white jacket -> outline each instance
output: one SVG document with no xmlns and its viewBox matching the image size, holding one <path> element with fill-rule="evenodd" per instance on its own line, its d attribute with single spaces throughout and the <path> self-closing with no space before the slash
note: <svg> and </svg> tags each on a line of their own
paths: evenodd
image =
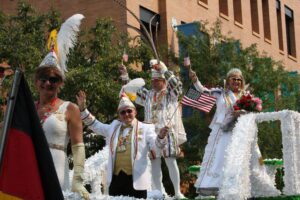
<svg viewBox="0 0 300 200">
<path fill-rule="evenodd" d="M 131 155 L 133 182 L 133 186 L 135 190 L 146 190 L 151 188 L 151 175 L 148 166 L 148 151 L 154 148 L 154 145 L 161 146 L 165 145 L 165 139 L 159 139 L 155 133 L 155 129 L 153 124 L 146 124 L 139 121 L 135 119 L 133 123 L 135 124 L 133 130 L 131 140 Z M 109 145 L 109 151 L 107 175 L 107 187 L 109 187 L 111 183 L 114 169 L 114 165 L 116 156 L 116 152 L 118 137 L 120 133 L 120 129 L 122 124 L 119 120 L 115 120 L 110 124 L 104 124 L 99 121 L 95 119 L 93 123 L 88 127 L 96 133 L 101 135 L 106 138 L 107 145 Z M 85 123 L 84 116 L 90 115 L 87 110 L 81 113 L 82 118 Z"/>
</svg>

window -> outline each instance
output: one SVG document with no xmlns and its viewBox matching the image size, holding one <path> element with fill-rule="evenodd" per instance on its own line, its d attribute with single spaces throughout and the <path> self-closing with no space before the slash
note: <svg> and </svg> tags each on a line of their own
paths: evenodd
<svg viewBox="0 0 300 200">
<path fill-rule="evenodd" d="M 242 21 L 242 9 L 241 0 L 233 0 L 233 6 L 234 14 L 234 18 L 235 22 L 238 22 L 240 24 L 244 23 Z"/>
<path fill-rule="evenodd" d="M 159 15 L 152 11 L 140 6 L 140 19 L 142 22 L 144 26 L 145 26 L 149 33 L 152 31 L 153 40 L 155 43 L 157 39 L 156 37 L 158 33 L 157 32 L 159 31 L 160 17 Z M 145 31 L 144 31 L 141 26 L 140 29 L 143 35 L 145 36 Z M 151 26 L 150 23 L 151 19 L 152 21 Z M 154 16 L 155 14 L 155 18 Z M 151 31 L 150 30 L 151 28 Z"/>
<path fill-rule="evenodd" d="M 258 7 L 257 0 L 252 0 L 250 1 L 251 13 L 251 19 L 252 27 L 252 31 L 259 34 L 259 22 L 258 11 Z"/>
<path fill-rule="evenodd" d="M 208 4 L 208 0 L 198 0 L 199 4 L 200 3 Z"/>
<path fill-rule="evenodd" d="M 228 1 L 226 0 L 219 0 L 219 12 L 224 15 L 228 16 Z"/>
<path fill-rule="evenodd" d="M 270 22 L 269 11 L 269 5 L 268 1 L 270 0 L 262 0 L 262 9 L 263 17 L 264 33 L 264 37 L 269 40 L 271 40 Z"/>
<path fill-rule="evenodd" d="M 281 5 L 279 0 L 276 0 L 276 10 L 277 20 L 278 34 L 279 48 L 282 52 L 284 50 L 283 43 L 283 38 L 282 25 L 281 10 Z"/>
<path fill-rule="evenodd" d="M 286 30 L 287 44 L 287 48 L 288 54 L 296 58 L 295 38 L 294 22 L 293 11 L 289 7 L 285 6 L 285 14 Z"/>
</svg>

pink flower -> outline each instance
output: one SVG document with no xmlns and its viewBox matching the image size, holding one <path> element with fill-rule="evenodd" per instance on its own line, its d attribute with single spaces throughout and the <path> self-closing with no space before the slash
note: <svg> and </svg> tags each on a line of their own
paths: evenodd
<svg viewBox="0 0 300 200">
<path fill-rule="evenodd" d="M 259 113 L 262 109 L 262 104 L 260 103 L 261 104 L 257 104 L 255 108 L 255 110 L 259 111 Z"/>
<path fill-rule="evenodd" d="M 262 100 L 259 98 L 255 97 L 254 99 L 253 97 L 253 101 L 257 104 L 262 104 Z"/>
</svg>

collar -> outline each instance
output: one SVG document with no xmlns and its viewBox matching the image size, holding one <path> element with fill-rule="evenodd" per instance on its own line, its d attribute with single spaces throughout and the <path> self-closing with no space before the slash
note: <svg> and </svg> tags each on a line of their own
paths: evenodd
<svg viewBox="0 0 300 200">
<path fill-rule="evenodd" d="M 123 129 L 133 127 L 136 122 L 137 119 L 136 118 L 129 124 L 127 124 L 123 122 L 121 122 L 121 126 Z"/>
</svg>

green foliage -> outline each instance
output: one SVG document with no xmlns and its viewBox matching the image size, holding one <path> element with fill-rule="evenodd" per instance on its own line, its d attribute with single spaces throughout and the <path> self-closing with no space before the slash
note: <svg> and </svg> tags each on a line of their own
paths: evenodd
<svg viewBox="0 0 300 200">
<path fill-rule="evenodd" d="M 87 94 L 87 101 L 90 111 L 102 122 L 109 123 L 116 117 L 116 113 L 118 102 L 118 95 L 121 88 L 121 84 L 119 77 L 118 67 L 121 63 L 122 55 L 125 50 L 129 56 L 129 61 L 125 64 L 132 65 L 145 60 L 146 64 L 151 56 L 149 48 L 142 41 L 131 38 L 125 33 L 118 33 L 111 19 L 99 19 L 90 30 L 80 32 L 77 45 L 70 53 L 68 63 L 68 72 L 66 75 L 66 80 L 59 96 L 63 99 L 76 102 L 75 96 L 79 90 L 84 90 Z M 15 69 L 19 67 L 23 69 L 33 92 L 35 98 L 38 98 L 34 85 L 34 71 L 48 52 L 46 48 L 46 43 L 49 32 L 54 28 L 59 29 L 62 22 L 60 15 L 56 10 L 51 9 L 46 13 L 41 14 L 35 11 L 33 7 L 27 3 L 21 1 L 18 3 L 17 14 L 12 16 L 8 16 L 0 12 L 0 43 L 2 48 L 0 50 L 0 60 L 7 59 L 10 65 Z M 104 145 L 104 141 L 101 137 L 93 135 L 90 130 L 85 130 L 84 139 L 86 146 L 86 152 L 87 156 L 92 155 Z M 136 72 L 130 69 L 129 70 L 131 78 L 138 77 L 143 77 L 148 79 L 149 75 L 144 72 Z M 134 47 L 128 44 L 135 42 Z"/>
</svg>

